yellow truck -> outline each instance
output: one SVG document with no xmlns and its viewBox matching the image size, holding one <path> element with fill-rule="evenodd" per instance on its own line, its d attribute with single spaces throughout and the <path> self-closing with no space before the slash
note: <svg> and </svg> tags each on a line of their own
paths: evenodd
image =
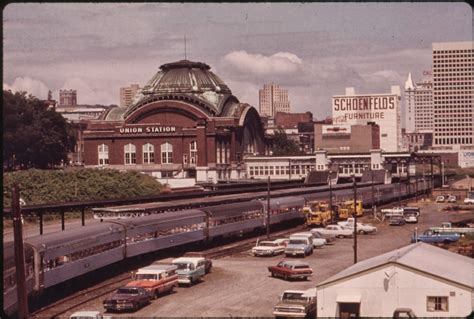
<svg viewBox="0 0 474 319">
<path fill-rule="evenodd" d="M 307 227 L 315 226 L 321 226 L 325 227 L 331 220 L 331 212 L 329 208 L 329 204 L 327 202 L 319 201 L 313 201 L 315 202 L 310 202 L 303 208 L 303 212 L 305 216 L 306 222 Z"/>
<path fill-rule="evenodd" d="M 338 210 L 339 214 L 339 219 L 346 219 L 350 217 L 353 217 L 354 209 L 354 202 L 353 200 L 349 200 L 338 204 L 339 208 Z M 356 213 L 357 217 L 359 217 L 363 216 L 364 211 L 362 205 L 362 201 L 358 200 L 356 203 Z"/>
</svg>

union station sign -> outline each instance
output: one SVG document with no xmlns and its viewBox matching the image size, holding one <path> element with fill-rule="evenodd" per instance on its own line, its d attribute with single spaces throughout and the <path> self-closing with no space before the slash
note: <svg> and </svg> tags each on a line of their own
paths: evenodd
<svg viewBox="0 0 474 319">
<path fill-rule="evenodd" d="M 176 131 L 176 127 L 174 126 L 168 126 L 155 125 L 151 126 L 124 126 L 119 128 L 119 133 L 124 135 L 145 134 L 169 133 L 175 133 Z"/>
</svg>

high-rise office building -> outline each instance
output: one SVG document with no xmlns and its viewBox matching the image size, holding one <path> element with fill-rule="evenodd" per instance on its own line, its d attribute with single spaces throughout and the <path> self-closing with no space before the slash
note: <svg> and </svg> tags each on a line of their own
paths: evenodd
<svg viewBox="0 0 474 319">
<path fill-rule="evenodd" d="M 277 85 L 273 83 L 269 84 L 265 84 L 263 89 L 259 90 L 259 109 L 260 115 L 274 117 L 277 112 L 281 112 L 290 113 L 290 102 L 288 98 L 288 90 L 282 89 Z"/>
<path fill-rule="evenodd" d="M 425 77 L 424 81 L 415 84 L 410 73 L 409 73 L 407 81 L 405 83 L 405 124 L 406 132 L 433 132 L 433 85 L 432 80 L 429 78 L 430 74 L 429 70 L 424 72 Z"/>
<path fill-rule="evenodd" d="M 133 101 L 133 99 L 139 90 L 140 88 L 138 84 L 132 84 L 128 87 L 121 87 L 120 90 L 120 107 L 127 107 L 131 105 Z"/>
<path fill-rule="evenodd" d="M 76 106 L 77 104 L 77 91 L 75 90 L 60 90 L 59 93 L 59 105 L 62 106 Z"/>
<path fill-rule="evenodd" d="M 434 113 L 434 136 L 433 147 L 439 149 L 451 149 L 474 146 L 474 55 L 473 42 L 452 42 L 448 43 L 432 43 L 433 57 L 433 91 Z"/>
</svg>

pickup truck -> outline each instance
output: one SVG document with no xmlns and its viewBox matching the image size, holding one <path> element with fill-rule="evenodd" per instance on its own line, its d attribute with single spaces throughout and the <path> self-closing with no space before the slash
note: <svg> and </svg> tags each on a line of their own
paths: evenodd
<svg viewBox="0 0 474 319">
<path fill-rule="evenodd" d="M 429 243 L 450 243 L 458 241 L 460 239 L 460 235 L 457 233 L 453 233 L 435 232 L 431 230 L 427 230 L 422 234 L 417 236 L 413 235 L 411 241 L 412 243 L 420 241 L 422 242 Z"/>
<path fill-rule="evenodd" d="M 470 234 L 474 234 L 474 228 L 464 227 L 452 227 L 452 224 L 449 222 L 444 222 L 438 227 L 432 227 L 429 229 L 435 232 L 454 233 L 459 233 L 457 234 L 464 235 L 470 233 Z"/>
<path fill-rule="evenodd" d="M 381 212 L 383 214 L 385 218 L 389 218 L 393 216 L 403 216 L 404 210 L 404 208 L 402 207 L 394 207 L 392 208 L 382 209 Z"/>
<path fill-rule="evenodd" d="M 316 288 L 311 288 L 305 291 L 303 290 L 286 290 L 279 298 L 278 302 L 274 308 L 273 315 L 277 318 L 316 318 L 316 308 L 317 304 L 316 299 Z"/>
<path fill-rule="evenodd" d="M 285 249 L 285 255 L 288 256 L 295 256 L 300 255 L 304 257 L 304 256 L 311 255 L 313 252 L 313 236 L 290 236 L 290 240 L 288 244 Z"/>
</svg>

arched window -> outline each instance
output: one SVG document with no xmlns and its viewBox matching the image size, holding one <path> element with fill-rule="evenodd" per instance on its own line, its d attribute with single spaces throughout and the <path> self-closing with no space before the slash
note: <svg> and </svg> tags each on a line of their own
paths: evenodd
<svg viewBox="0 0 474 319">
<path fill-rule="evenodd" d="M 125 160 L 125 164 L 128 165 L 132 164 L 136 164 L 136 149 L 135 145 L 131 144 L 128 144 L 124 146 Z"/>
<path fill-rule="evenodd" d="M 108 146 L 105 144 L 102 144 L 98 145 L 98 161 L 99 165 L 106 165 L 109 163 Z"/>
<path fill-rule="evenodd" d="M 143 145 L 143 163 L 146 164 L 150 164 L 154 163 L 154 147 L 152 144 L 148 143 Z"/>
<path fill-rule="evenodd" d="M 197 160 L 197 142 L 195 141 L 191 141 L 190 144 L 190 164 L 196 164 Z"/>
<path fill-rule="evenodd" d="M 172 164 L 173 162 L 173 148 L 172 144 L 168 143 L 164 143 L 162 144 L 161 145 L 161 160 L 162 164 Z"/>
</svg>

